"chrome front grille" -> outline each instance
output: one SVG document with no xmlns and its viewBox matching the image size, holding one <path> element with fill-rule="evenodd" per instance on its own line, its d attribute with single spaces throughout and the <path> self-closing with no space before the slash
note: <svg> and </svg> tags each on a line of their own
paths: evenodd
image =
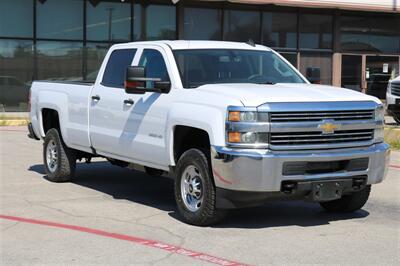
<svg viewBox="0 0 400 266">
<path fill-rule="evenodd" d="M 349 143 L 371 142 L 373 139 L 374 129 L 364 129 L 362 130 L 340 130 L 328 135 L 317 131 L 306 132 L 272 132 L 270 136 L 270 142 L 271 148 L 276 147 L 283 147 L 304 146 L 306 145 L 312 147 L 316 145 L 337 145 Z"/>
<path fill-rule="evenodd" d="M 296 112 L 275 112 L 270 114 L 270 120 L 272 123 L 277 122 L 283 123 L 288 122 L 306 122 L 315 121 L 332 120 L 336 121 L 357 120 L 369 120 L 374 118 L 374 110 L 352 110 L 348 111 L 318 111 Z"/>
<path fill-rule="evenodd" d="M 400 83 L 391 83 L 391 94 L 396 96 L 400 96 Z"/>
</svg>

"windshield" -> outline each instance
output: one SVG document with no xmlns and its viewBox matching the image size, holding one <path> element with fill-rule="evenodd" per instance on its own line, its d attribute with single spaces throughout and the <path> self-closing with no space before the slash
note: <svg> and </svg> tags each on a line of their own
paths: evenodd
<svg viewBox="0 0 400 266">
<path fill-rule="evenodd" d="M 293 69 L 278 56 L 272 52 L 268 51 L 245 50 L 233 49 L 195 49 L 193 50 L 175 50 L 174 54 L 178 67 L 184 88 L 194 88 L 205 84 L 226 83 L 251 83 L 264 84 L 287 83 L 306 83 Z"/>
</svg>

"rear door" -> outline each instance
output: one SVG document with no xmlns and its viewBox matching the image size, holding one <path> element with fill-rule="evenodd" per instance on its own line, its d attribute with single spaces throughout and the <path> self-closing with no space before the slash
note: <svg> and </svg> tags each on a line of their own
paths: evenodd
<svg viewBox="0 0 400 266">
<path fill-rule="evenodd" d="M 129 126 L 128 122 L 134 102 L 132 98 L 125 93 L 124 86 L 125 72 L 127 67 L 131 65 L 136 55 L 137 49 L 116 49 L 109 55 L 106 66 L 102 66 L 104 70 L 101 80 L 97 80 L 90 97 L 89 102 L 90 109 L 89 116 L 89 128 L 91 143 L 98 153 L 112 157 L 116 157 L 122 153 L 121 148 L 121 140 L 124 136 L 125 128 Z"/>
</svg>

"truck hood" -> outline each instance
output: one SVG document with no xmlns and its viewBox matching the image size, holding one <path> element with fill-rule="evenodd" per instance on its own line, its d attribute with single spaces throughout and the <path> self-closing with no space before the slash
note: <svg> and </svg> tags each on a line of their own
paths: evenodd
<svg viewBox="0 0 400 266">
<path fill-rule="evenodd" d="M 356 91 L 332 86 L 308 84 L 280 83 L 273 85 L 246 83 L 234 84 L 212 84 L 200 86 L 198 89 L 210 93 L 214 93 L 216 97 L 227 96 L 225 97 L 240 99 L 244 106 L 258 106 L 265 103 L 282 102 L 324 102 L 347 101 L 374 101 L 380 104 L 380 101 L 376 98 Z"/>
</svg>

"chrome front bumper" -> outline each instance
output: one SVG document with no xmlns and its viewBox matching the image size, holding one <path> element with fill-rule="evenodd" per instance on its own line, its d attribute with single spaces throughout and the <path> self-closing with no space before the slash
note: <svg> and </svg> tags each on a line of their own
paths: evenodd
<svg viewBox="0 0 400 266">
<path fill-rule="evenodd" d="M 255 149 L 234 149 L 225 147 L 213 146 L 211 150 L 211 158 L 214 178 L 216 187 L 219 188 L 237 191 L 262 192 L 277 192 L 281 191 L 281 183 L 286 180 L 307 181 L 334 178 L 350 178 L 354 176 L 367 175 L 367 184 L 373 184 L 381 182 L 384 178 L 386 174 L 388 166 L 390 150 L 388 144 L 384 143 L 380 143 L 367 147 L 363 147 L 348 149 L 300 151 L 278 151 Z M 368 169 L 361 171 L 343 171 L 326 173 L 299 175 L 283 175 L 283 164 L 286 162 L 296 162 L 300 161 L 315 162 L 324 162 L 356 159 L 359 158 L 369 158 Z"/>
</svg>

